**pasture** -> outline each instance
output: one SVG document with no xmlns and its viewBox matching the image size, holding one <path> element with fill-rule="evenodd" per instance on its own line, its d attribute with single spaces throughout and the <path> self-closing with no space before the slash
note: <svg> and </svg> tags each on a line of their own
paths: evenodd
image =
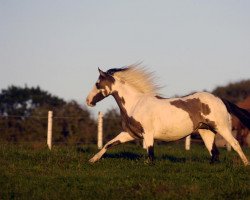
<svg viewBox="0 0 250 200">
<path fill-rule="evenodd" d="M 228 152 L 224 149 L 220 149 L 220 163 L 210 165 L 208 152 L 203 145 L 193 144 L 190 151 L 185 151 L 183 142 L 171 143 L 156 146 L 155 151 L 156 159 L 154 165 L 148 165 L 144 163 L 146 153 L 140 146 L 132 144 L 122 145 L 111 150 L 98 162 L 94 164 L 89 164 L 88 159 L 97 152 L 96 146 L 56 146 L 50 151 L 44 146 L 36 147 L 27 145 L 23 146 L 19 145 L 1 144 L 0 149 L 0 199 L 113 199 L 250 199 L 250 167 L 244 167 L 241 160 L 235 152 Z M 250 158 L 250 149 L 244 149 L 248 158 Z"/>
</svg>

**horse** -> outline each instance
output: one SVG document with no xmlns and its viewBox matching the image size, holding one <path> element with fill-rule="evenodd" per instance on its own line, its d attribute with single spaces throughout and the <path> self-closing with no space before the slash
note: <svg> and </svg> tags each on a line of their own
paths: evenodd
<svg viewBox="0 0 250 200">
<path fill-rule="evenodd" d="M 154 74 L 140 65 L 135 64 L 120 68 L 114 68 L 110 69 L 105 72 L 98 68 L 99 72 L 99 77 L 86 99 L 86 104 L 91 107 L 95 106 L 98 102 L 109 96 L 113 96 L 120 110 L 122 122 L 122 132 L 105 144 L 103 148 L 88 161 L 93 164 L 100 159 L 107 150 L 117 145 L 127 142 L 137 140 L 143 140 L 146 146 L 148 158 L 147 159 L 151 164 L 154 160 L 154 140 L 167 141 L 175 141 L 184 138 L 194 132 L 198 131 L 211 157 L 211 164 L 219 160 L 219 152 L 214 142 L 216 134 L 220 134 L 232 147 L 238 154 L 245 165 L 250 165 L 249 161 L 243 152 L 237 140 L 233 137 L 232 133 L 231 114 L 236 115 L 250 130 L 250 113 L 247 111 L 224 99 L 219 98 L 208 92 L 198 92 L 179 98 L 163 98 L 158 92 L 160 88 L 155 82 Z"/>
</svg>

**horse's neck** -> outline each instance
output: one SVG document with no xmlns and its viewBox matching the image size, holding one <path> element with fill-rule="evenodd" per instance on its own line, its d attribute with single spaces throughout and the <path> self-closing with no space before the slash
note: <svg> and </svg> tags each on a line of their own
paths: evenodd
<svg viewBox="0 0 250 200">
<path fill-rule="evenodd" d="M 122 115 L 125 111 L 127 115 L 129 113 L 137 103 L 142 95 L 142 94 L 138 92 L 134 89 L 132 87 L 126 86 L 122 86 L 124 87 L 120 87 L 117 91 L 113 93 L 113 95 L 121 111 L 121 113 Z"/>
</svg>

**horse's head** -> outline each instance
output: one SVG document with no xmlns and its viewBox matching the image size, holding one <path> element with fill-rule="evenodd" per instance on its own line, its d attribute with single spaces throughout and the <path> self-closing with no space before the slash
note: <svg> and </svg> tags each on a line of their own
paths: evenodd
<svg viewBox="0 0 250 200">
<path fill-rule="evenodd" d="M 112 92 L 112 85 L 114 84 L 115 80 L 109 73 L 105 72 L 104 72 L 98 68 L 100 74 L 98 79 L 93 88 L 90 92 L 86 99 L 86 101 L 87 105 L 92 107 L 96 105 L 96 103 L 100 101 L 111 94 Z"/>
</svg>

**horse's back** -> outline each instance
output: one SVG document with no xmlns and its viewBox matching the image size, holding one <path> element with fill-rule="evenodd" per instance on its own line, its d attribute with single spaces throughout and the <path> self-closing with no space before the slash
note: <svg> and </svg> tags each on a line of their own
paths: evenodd
<svg viewBox="0 0 250 200">
<path fill-rule="evenodd" d="M 150 98 L 143 101 L 141 105 L 147 108 L 143 108 L 144 115 L 141 115 L 142 122 L 147 130 L 153 131 L 156 139 L 168 141 L 176 140 L 184 137 L 192 133 L 196 129 L 197 129 L 200 123 L 209 123 L 212 127 L 215 123 L 228 125 L 228 114 L 226 110 L 225 106 L 221 100 L 217 97 L 210 93 L 206 92 L 198 92 L 187 96 L 178 98 L 162 99 L 164 98 Z"/>
</svg>

